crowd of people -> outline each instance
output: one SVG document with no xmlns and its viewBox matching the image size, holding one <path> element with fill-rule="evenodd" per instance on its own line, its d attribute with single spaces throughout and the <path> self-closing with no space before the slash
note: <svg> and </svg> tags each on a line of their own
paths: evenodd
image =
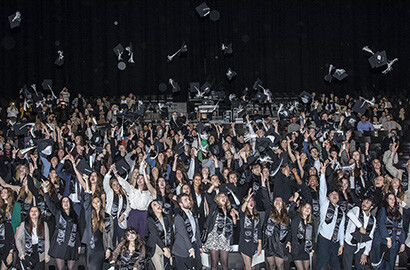
<svg viewBox="0 0 410 270">
<path fill-rule="evenodd" d="M 203 121 L 201 115 L 192 120 L 180 112 L 172 112 L 167 119 L 144 121 L 144 105 L 131 94 L 116 101 L 105 98 L 86 99 L 79 94 L 73 99 L 66 87 L 58 96 L 28 97 L 25 90 L 7 109 L 7 117 L 2 122 L 0 142 L 0 252 L 1 270 L 22 266 L 26 269 L 45 269 L 52 257 L 58 270 L 75 268 L 80 255 L 85 254 L 87 270 L 115 267 L 119 269 L 201 269 L 207 260 L 211 269 L 228 269 L 229 253 L 237 248 L 246 270 L 254 269 L 253 260 L 261 257 L 266 269 L 289 269 L 291 263 L 299 270 L 316 269 L 363 269 L 367 266 L 377 269 L 394 269 L 398 254 L 410 249 L 410 192 L 407 187 L 410 176 L 410 160 L 401 168 L 397 167 L 400 154 L 400 132 L 407 127 L 409 104 L 391 104 L 385 97 L 372 102 L 359 98 L 312 94 L 284 117 L 256 112 L 245 114 L 243 128 L 234 123 L 228 127 Z M 380 152 L 371 151 L 369 141 L 359 142 L 355 134 L 375 130 L 386 130 Z M 356 101 L 365 110 L 355 110 Z M 271 104 L 265 105 L 273 115 Z"/>
</svg>

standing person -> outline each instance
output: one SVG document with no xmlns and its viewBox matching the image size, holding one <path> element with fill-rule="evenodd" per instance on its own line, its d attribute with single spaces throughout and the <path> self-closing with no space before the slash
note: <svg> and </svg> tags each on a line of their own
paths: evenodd
<svg viewBox="0 0 410 270">
<path fill-rule="evenodd" d="M 256 209 L 255 205 L 256 205 L 253 195 L 252 189 L 250 189 L 248 195 L 244 198 L 242 206 L 240 207 L 239 216 L 240 226 L 239 247 L 239 251 L 243 259 L 245 266 L 245 270 L 252 270 L 256 269 L 252 266 L 252 259 L 256 252 L 259 256 L 262 251 L 262 233 L 261 229 L 262 225 L 259 214 Z M 262 179 L 262 188 L 266 188 L 266 181 Z"/>
<path fill-rule="evenodd" d="M 377 217 L 377 228 L 375 232 L 372 249 L 373 253 L 373 260 L 372 267 L 380 266 L 382 269 L 393 270 L 396 260 L 397 254 L 403 252 L 405 249 L 405 233 L 403 229 L 403 221 L 395 194 L 389 193 L 385 195 L 384 203 L 384 207 L 379 210 Z"/>
<path fill-rule="evenodd" d="M 129 205 L 129 200 L 126 193 L 119 183 L 119 178 L 118 174 L 116 175 L 118 178 L 111 178 L 111 173 L 114 167 L 112 166 L 104 178 L 103 183 L 104 190 L 106 195 L 105 208 L 106 213 L 110 214 L 112 218 L 113 232 L 113 246 L 120 242 L 124 234 L 124 231 L 127 227 L 127 218 L 131 209 Z"/>
<path fill-rule="evenodd" d="M 238 212 L 234 209 L 233 209 L 225 193 L 221 192 L 214 197 L 214 200 L 209 202 L 210 207 L 209 214 L 204 225 L 204 229 L 208 234 L 207 239 L 204 245 L 204 249 L 209 250 L 211 255 L 211 269 L 216 270 L 218 266 L 218 262 L 220 261 L 223 269 L 228 270 L 228 257 L 230 249 L 230 244 L 233 233 L 233 228 L 236 223 Z"/>
<path fill-rule="evenodd" d="M 135 228 L 139 235 L 145 240 L 148 236 L 148 229 L 147 222 L 148 208 L 149 204 L 152 200 L 156 198 L 156 189 L 151 185 L 146 172 L 147 164 L 144 160 L 142 166 L 143 171 L 143 175 L 138 175 L 136 182 L 136 188 L 122 178 L 117 176 L 119 182 L 128 195 L 130 202 L 131 209 L 128 220 L 128 227 L 132 227 Z M 133 174 L 132 172 L 133 178 L 135 173 L 138 173 L 138 169 L 134 169 Z M 118 175 L 114 165 L 113 170 L 115 175 Z"/>
<path fill-rule="evenodd" d="M 203 252 L 202 247 L 200 231 L 197 217 L 191 212 L 192 204 L 188 195 L 182 193 L 178 196 L 177 201 L 180 209 L 175 218 L 174 222 L 175 236 L 175 240 L 172 247 L 172 252 L 175 256 L 176 262 L 176 269 L 202 269 L 200 254 Z"/>
<path fill-rule="evenodd" d="M 6 270 L 11 264 L 13 260 L 14 244 L 14 234 L 12 226 L 9 219 L 8 218 L 3 211 L 0 211 L 0 235 L 1 235 L 5 237 L 0 237 L 0 269 L 2 270 Z"/>
<path fill-rule="evenodd" d="M 170 215 L 163 215 L 162 205 L 157 201 L 152 201 L 149 206 L 148 211 L 148 218 L 147 220 L 149 232 L 149 237 L 147 243 L 147 245 L 150 249 L 151 260 L 156 270 L 160 270 L 169 269 L 171 256 L 170 249 L 172 241 L 172 221 Z"/>
<path fill-rule="evenodd" d="M 119 270 L 136 270 L 145 269 L 143 264 L 145 256 L 145 247 L 144 242 L 138 234 L 135 229 L 130 227 L 125 230 L 124 236 L 120 243 L 117 246 L 113 253 L 112 258 L 110 262 L 111 265 L 117 264 L 120 266 Z"/>
<path fill-rule="evenodd" d="M 310 257 L 313 256 L 314 251 L 315 247 L 315 227 L 313 222 L 312 213 L 312 206 L 308 203 L 304 203 L 300 205 L 298 213 L 295 209 L 297 203 L 292 203 L 290 209 L 290 214 L 292 219 L 291 223 L 292 247 L 292 257 L 295 263 L 297 270 L 309 270 L 310 264 Z M 298 200 L 296 196 L 295 201 Z"/>
<path fill-rule="evenodd" d="M 371 198 L 367 198 L 362 201 L 361 208 L 357 206 L 353 207 L 347 214 L 348 220 L 345 236 L 345 242 L 343 256 L 343 266 L 344 270 L 351 270 L 353 265 L 353 257 L 355 262 L 355 269 L 359 269 L 364 270 L 367 262 L 367 258 L 370 252 L 376 225 L 376 218 L 370 213 L 373 208 L 373 202 Z M 357 239 L 357 236 L 363 239 L 368 238 L 365 240 Z"/>
<path fill-rule="evenodd" d="M 17 232 L 16 237 L 16 247 L 18 251 L 20 260 L 22 260 L 24 265 L 29 268 L 35 270 L 40 270 L 45 269 L 45 263 L 49 263 L 50 257 L 48 254 L 49 250 L 49 232 L 48 227 L 46 222 L 44 222 L 40 214 L 39 207 L 34 206 L 29 209 L 28 214 L 24 222 L 22 222 Z"/>
<path fill-rule="evenodd" d="M 104 260 L 109 258 L 113 249 L 113 234 L 112 217 L 107 213 L 105 213 L 104 205 L 101 199 L 98 195 L 92 195 L 89 185 L 89 180 L 86 178 L 84 203 L 85 219 L 86 224 L 82 239 L 82 243 L 86 244 L 86 255 L 87 269 L 92 270 L 99 270 L 103 268 Z"/>
<path fill-rule="evenodd" d="M 49 255 L 55 258 L 57 267 L 58 270 L 64 270 L 66 261 L 68 270 L 74 270 L 76 262 L 78 259 L 78 254 L 80 247 L 80 243 L 78 219 L 77 215 L 74 209 L 72 201 L 67 197 L 62 197 L 60 200 L 58 205 L 55 205 L 48 194 L 49 190 L 49 182 L 44 182 L 42 186 L 46 203 L 50 211 L 52 212 L 56 219 L 56 226 L 54 234 L 50 242 L 50 248 Z"/>
<path fill-rule="evenodd" d="M 284 264 L 288 257 L 288 253 L 291 253 L 291 235 L 289 218 L 285 203 L 281 197 L 276 197 L 271 205 L 267 192 L 267 189 L 262 189 L 263 200 L 265 205 L 266 213 L 263 230 L 263 246 L 265 250 L 265 254 L 270 270 L 284 270 L 285 268 Z"/>
<path fill-rule="evenodd" d="M 327 189 L 327 185 L 325 176 L 326 168 L 324 164 L 321 169 L 319 194 L 320 210 L 320 221 L 318 233 L 319 233 L 317 243 L 318 248 L 317 259 L 317 269 L 322 270 L 327 269 L 328 264 L 333 269 L 340 269 L 340 265 L 338 257 L 343 253 L 344 233 L 345 215 L 341 208 L 338 204 L 339 200 L 339 192 L 335 189 Z"/>
</svg>

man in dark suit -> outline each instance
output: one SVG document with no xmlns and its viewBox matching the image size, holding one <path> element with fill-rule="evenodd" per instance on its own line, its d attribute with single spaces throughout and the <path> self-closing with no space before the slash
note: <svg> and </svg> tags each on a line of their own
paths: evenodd
<svg viewBox="0 0 410 270">
<path fill-rule="evenodd" d="M 186 194 L 180 194 L 177 199 L 180 209 L 179 213 L 175 217 L 174 223 L 175 231 L 175 240 L 172 248 L 172 252 L 175 256 L 176 262 L 176 269 L 202 269 L 200 253 L 202 250 L 202 244 L 200 238 L 200 234 L 198 221 L 195 215 L 191 210 L 192 205 L 189 196 Z"/>
</svg>

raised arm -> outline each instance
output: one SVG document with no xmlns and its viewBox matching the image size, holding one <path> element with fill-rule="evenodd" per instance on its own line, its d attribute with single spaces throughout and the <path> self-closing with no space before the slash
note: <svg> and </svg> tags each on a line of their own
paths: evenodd
<svg viewBox="0 0 410 270">
<path fill-rule="evenodd" d="M 156 190 L 151 184 L 146 171 L 147 165 L 146 161 L 145 163 L 144 161 L 143 164 L 144 168 L 143 173 L 145 183 L 153 198 L 156 199 L 157 194 Z"/>
</svg>

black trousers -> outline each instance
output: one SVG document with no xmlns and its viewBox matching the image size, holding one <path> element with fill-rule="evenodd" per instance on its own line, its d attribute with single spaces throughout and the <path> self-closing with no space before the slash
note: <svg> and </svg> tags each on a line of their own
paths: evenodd
<svg viewBox="0 0 410 270">
<path fill-rule="evenodd" d="M 200 270 L 202 269 L 201 257 L 200 255 L 199 248 L 195 242 L 193 245 L 193 247 L 195 251 L 195 259 L 194 259 L 191 257 L 184 258 L 184 257 L 175 256 L 175 263 L 176 269 L 181 270 L 189 270 L 193 269 Z"/>
<path fill-rule="evenodd" d="M 356 254 L 354 252 L 358 249 L 356 248 L 358 247 L 349 245 L 345 242 L 344 244 L 343 253 L 343 269 L 346 270 L 351 270 L 353 265 L 353 260 L 354 258 L 354 263 L 355 269 L 364 270 L 365 270 L 365 265 L 361 265 L 360 262 L 361 257 L 365 249 L 365 248 L 360 249 Z"/>
</svg>

